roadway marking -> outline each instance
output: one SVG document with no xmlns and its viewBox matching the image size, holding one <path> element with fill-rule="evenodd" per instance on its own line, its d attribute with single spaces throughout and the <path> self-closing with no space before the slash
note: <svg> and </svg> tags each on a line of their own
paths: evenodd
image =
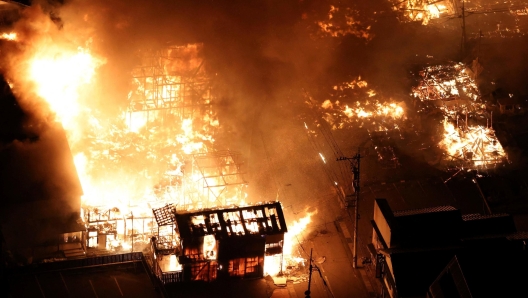
<svg viewBox="0 0 528 298">
<path fill-rule="evenodd" d="M 121 289 L 115 276 L 113 277 L 115 281 L 121 295 L 122 296 L 124 296 Z"/>
<path fill-rule="evenodd" d="M 89 282 L 91 286 L 93 291 L 96 298 L 99 298 L 93 285 L 92 280 L 89 280 Z"/>
<path fill-rule="evenodd" d="M 71 295 L 68 287 L 61 272 L 59 272 L 60 275 L 64 285 L 69 296 L 70 295 Z"/>
<path fill-rule="evenodd" d="M 37 276 L 35 274 L 34 276 L 36 281 L 42 295 L 42 297 L 46 298 L 44 297 L 46 297 L 41 286 Z"/>
</svg>

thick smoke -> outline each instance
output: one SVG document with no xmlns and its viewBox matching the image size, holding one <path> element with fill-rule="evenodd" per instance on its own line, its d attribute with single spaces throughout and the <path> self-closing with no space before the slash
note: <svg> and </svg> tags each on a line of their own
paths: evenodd
<svg viewBox="0 0 528 298">
<path fill-rule="evenodd" d="M 107 62 L 99 68 L 96 88 L 90 92 L 89 107 L 104 107 L 102 111 L 113 113 L 127 104 L 127 94 L 130 89 L 130 71 L 138 62 L 138 50 L 162 47 L 168 43 L 181 44 L 200 42 L 205 44 L 204 54 L 209 73 L 214 75 L 220 94 L 219 103 L 221 123 L 234 127 L 248 127 L 262 106 L 284 101 L 284 97 L 292 94 L 299 95 L 302 89 L 310 87 L 324 93 L 325 87 L 359 75 L 390 85 L 403 73 L 402 67 L 412 55 L 424 55 L 432 49 L 437 53 L 453 47 L 448 46 L 435 34 L 415 27 L 404 29 L 399 26 L 386 1 L 338 3 L 313 1 L 263 1 L 259 2 L 237 1 L 74 1 L 42 3 L 27 10 L 17 27 L 30 47 L 33 38 L 46 38 L 55 43 L 66 43 L 87 48 Z M 333 32 L 346 29 L 347 21 L 353 20 L 358 31 L 371 34 L 365 38 L 350 34 L 335 38 L 322 34 L 319 23 L 331 20 L 341 21 L 333 24 Z M 18 60 L 8 57 L 9 64 Z M 236 136 L 244 138 L 245 131 Z M 41 107 L 34 107 L 34 111 L 41 111 Z M 231 123 L 235 118 L 238 123 Z"/>
<path fill-rule="evenodd" d="M 90 49 L 91 53 L 105 61 L 99 67 L 93 89 L 81 100 L 110 117 L 117 115 L 127 106 L 131 71 L 138 62 L 138 51 L 159 48 L 169 44 L 203 43 L 207 71 L 213 76 L 219 97 L 216 103 L 221 125 L 232 134 L 219 149 L 234 149 L 247 153 L 253 139 L 259 139 L 258 129 L 270 129 L 271 135 L 293 137 L 285 133 L 291 127 L 285 127 L 284 120 L 297 117 L 304 105 L 304 89 L 322 103 L 333 86 L 361 77 L 386 98 L 407 95 L 410 89 L 408 70 L 416 63 L 433 63 L 460 57 L 460 22 L 456 19 L 439 26 L 423 26 L 419 24 L 402 24 L 387 0 L 361 1 L 272 0 L 267 1 L 227 0 L 219 1 L 176 1 L 72 0 L 35 3 L 21 13 L 21 19 L 13 26 L 20 39 L 17 43 L 1 42 L 0 68 L 7 80 L 15 84 L 14 92 L 21 109 L 11 136 L 4 134 L 9 141 L 8 148 L 0 152 L 5 160 L 18 160 L 24 167 L 35 167 L 30 174 L 16 169 L 16 163 L 9 163 L 13 171 L 22 173 L 18 180 L 45 181 L 44 176 L 54 181 L 63 181 L 72 163 L 51 175 L 45 170 L 65 161 L 48 159 L 48 163 L 35 168 L 37 162 L 24 162 L 26 156 L 37 156 L 44 159 L 53 150 L 69 150 L 54 147 L 51 140 L 64 137 L 48 126 L 52 116 L 46 104 L 33 92 L 35 87 L 17 79 L 25 69 L 25 59 L 39 49 L 33 47 L 40 42 L 59 45 L 75 50 L 79 47 Z M 39 192 L 55 196 L 77 196 L 78 185 L 64 185 L 42 182 L 40 190 L 36 188 L 21 193 L 20 201 Z M 17 135 L 34 135 L 40 137 L 40 144 L 50 150 L 37 151 L 29 138 Z M 272 188 L 271 182 L 258 181 L 261 189 Z M 492 52 L 487 52 L 489 61 L 493 60 Z M 12 184 L 6 175 L 2 180 Z M 267 199 L 275 198 L 273 190 Z M 296 140 L 288 140 L 293 148 Z M 71 210 L 79 210 L 78 206 L 71 206 Z M 323 31 L 330 26 L 331 33 Z M 10 154 L 16 150 L 15 159 Z M 267 113 L 262 112 L 268 106 Z"/>
</svg>

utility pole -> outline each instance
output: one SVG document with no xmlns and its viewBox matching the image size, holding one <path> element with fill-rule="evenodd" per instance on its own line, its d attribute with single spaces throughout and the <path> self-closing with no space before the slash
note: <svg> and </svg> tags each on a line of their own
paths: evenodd
<svg viewBox="0 0 528 298">
<path fill-rule="evenodd" d="M 461 51 L 462 57 L 460 58 L 464 59 L 465 58 L 466 50 L 466 36 L 465 17 L 465 0 L 462 0 L 462 12 L 461 16 L 462 20 L 462 36 Z"/>
<path fill-rule="evenodd" d="M 311 291 L 310 290 L 312 274 L 313 267 L 312 262 L 312 255 L 313 249 L 312 247 L 310 254 L 310 258 L 309 262 L 310 262 L 309 269 L 309 273 L 308 288 L 306 292 L 305 290 L 305 298 L 310 298 Z"/>
<path fill-rule="evenodd" d="M 357 268 L 357 242 L 359 211 L 360 187 L 360 160 L 361 156 L 358 147 L 358 153 L 352 157 L 341 157 L 337 158 L 337 161 L 347 160 L 350 161 L 350 165 L 353 176 L 352 184 L 352 188 L 354 192 L 356 197 L 354 207 L 354 231 L 353 240 L 354 244 L 353 253 L 353 268 Z"/>
</svg>

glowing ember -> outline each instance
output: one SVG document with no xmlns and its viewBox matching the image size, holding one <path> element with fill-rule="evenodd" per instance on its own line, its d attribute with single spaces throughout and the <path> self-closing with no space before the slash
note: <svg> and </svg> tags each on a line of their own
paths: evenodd
<svg viewBox="0 0 528 298">
<path fill-rule="evenodd" d="M 440 18 L 441 16 L 445 16 L 449 15 L 454 14 L 455 10 L 451 1 L 443 0 L 405 0 L 407 1 L 392 0 L 393 4 L 393 10 L 402 12 L 404 16 L 406 21 L 413 21 L 420 22 L 424 25 L 427 25 L 431 20 Z"/>
<path fill-rule="evenodd" d="M 474 102 L 480 98 L 480 94 L 472 73 L 472 72 L 461 63 L 448 63 L 450 64 L 431 66 L 426 68 L 419 73 L 422 78 L 420 84 L 412 89 L 412 95 L 422 101 L 444 100 L 445 101 L 456 99 L 468 99 Z"/>
<path fill-rule="evenodd" d="M 445 134 L 444 132 L 444 139 L 440 142 L 439 146 L 445 149 L 451 158 L 470 162 L 472 165 L 479 166 L 504 162 L 506 155 L 500 143 L 496 137 L 493 129 L 481 126 L 470 126 L 465 129 L 457 128 L 446 120 L 445 118 L 444 123 Z"/>
<path fill-rule="evenodd" d="M 309 100 L 305 102 L 310 105 L 312 109 L 317 109 L 322 113 L 322 117 L 330 126 L 333 130 L 342 129 L 351 125 L 359 124 L 359 127 L 367 126 L 369 130 L 377 131 L 382 130 L 396 129 L 400 126 L 400 122 L 406 120 L 404 102 L 396 102 L 391 99 L 383 101 L 379 100 L 380 97 L 374 89 L 367 89 L 368 83 L 360 76 L 351 81 L 332 86 L 331 97 L 336 100 L 325 99 L 322 103 L 318 103 L 307 95 Z"/>
<path fill-rule="evenodd" d="M 492 128 L 482 125 L 468 123 L 470 119 L 475 122 L 480 119 L 486 120 L 492 118 L 486 110 L 474 78 L 473 72 L 461 63 L 449 63 L 445 65 L 430 66 L 420 72 L 421 80 L 418 86 L 414 87 L 412 95 L 421 102 L 422 106 L 420 112 L 430 108 L 442 110 L 445 119 L 443 124 L 444 130 L 443 140 L 438 145 L 445 150 L 450 160 L 462 161 L 465 166 L 482 166 L 500 163 L 506 161 L 506 155 Z M 456 126 L 448 121 L 449 118 Z M 480 117 L 472 117 L 477 114 Z"/>
<path fill-rule="evenodd" d="M 389 124 L 387 120 L 401 120 L 405 117 L 404 112 L 403 103 L 390 102 L 368 101 L 362 103 L 358 101 L 353 105 L 342 104 L 339 100 L 333 103 L 329 100 L 325 100 L 321 106 L 323 109 L 331 111 L 326 113 L 324 117 L 327 122 L 331 124 L 333 129 L 341 128 L 346 124 L 359 121 L 362 119 L 371 119 L 374 125 L 376 121 L 385 122 L 385 126 L 388 125 L 395 128 L 394 124 Z"/>
<path fill-rule="evenodd" d="M 317 22 L 317 24 L 320 28 L 322 33 L 327 36 L 336 37 L 351 35 L 368 40 L 373 39 L 369 32 L 370 30 L 370 26 L 365 26 L 359 21 L 357 19 L 358 12 L 348 8 L 341 8 L 331 5 L 327 16 L 327 20 Z"/>
</svg>

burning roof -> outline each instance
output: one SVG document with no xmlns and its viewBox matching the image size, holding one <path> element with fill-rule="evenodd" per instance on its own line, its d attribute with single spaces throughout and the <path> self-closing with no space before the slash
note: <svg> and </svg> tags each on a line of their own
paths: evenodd
<svg viewBox="0 0 528 298">
<path fill-rule="evenodd" d="M 437 19 L 441 17 L 445 17 L 450 16 L 456 13 L 456 1 L 445 0 L 408 0 L 404 1 L 396 0 L 390 0 L 393 4 L 393 10 L 401 12 L 404 18 L 402 20 L 407 21 L 420 22 L 426 26 L 430 20 Z"/>
<path fill-rule="evenodd" d="M 284 216 L 281 205 L 279 202 L 250 206 L 219 209 L 212 209 L 200 211 L 186 212 L 176 212 L 174 216 L 177 224 L 177 229 L 182 239 L 193 237 L 198 237 L 208 235 L 213 235 L 217 238 L 257 235 L 266 235 L 283 234 L 288 231 L 286 225 Z"/>
<path fill-rule="evenodd" d="M 421 103 L 419 112 L 424 112 L 428 109 L 439 109 L 444 115 L 443 127 L 444 129 L 443 140 L 437 145 L 446 151 L 447 160 L 461 162 L 466 166 L 488 166 L 506 161 L 506 154 L 496 136 L 491 124 L 491 116 L 488 112 L 482 99 L 472 71 L 461 63 L 451 63 L 429 66 L 419 72 L 420 80 L 417 86 L 413 87 L 412 92 L 413 97 Z M 479 124 L 479 120 L 487 121 L 485 125 Z"/>
</svg>

